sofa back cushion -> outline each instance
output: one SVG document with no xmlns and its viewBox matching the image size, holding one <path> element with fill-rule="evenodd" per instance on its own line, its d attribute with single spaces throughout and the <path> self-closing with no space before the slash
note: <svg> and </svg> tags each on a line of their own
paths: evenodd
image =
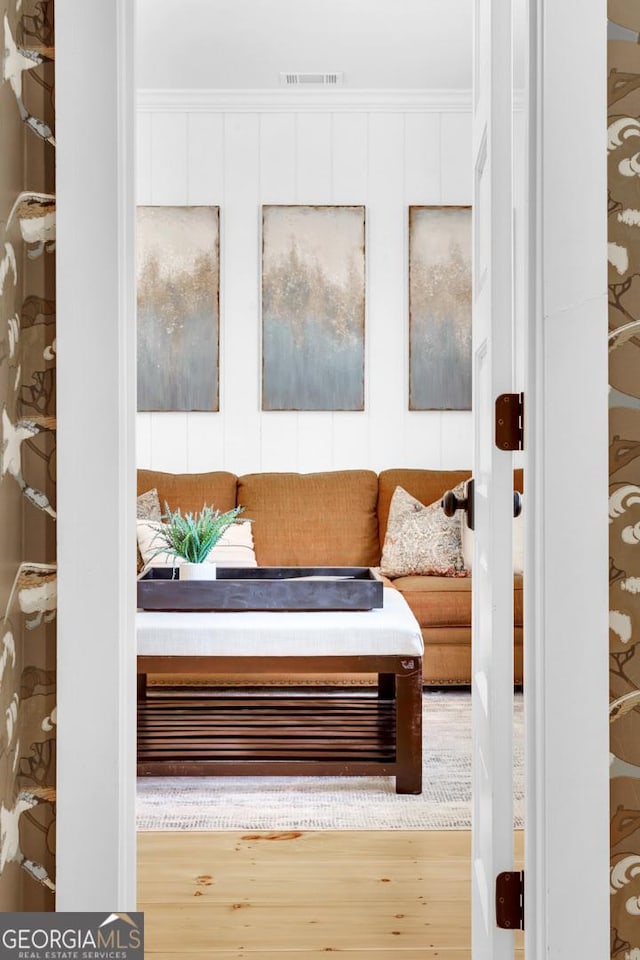
<svg viewBox="0 0 640 960">
<path fill-rule="evenodd" d="M 221 471 L 197 474 L 174 474 L 142 469 L 138 471 L 137 483 L 138 495 L 156 487 L 163 514 L 166 501 L 172 510 L 180 508 L 183 513 L 200 511 L 205 503 L 225 513 L 236 506 L 236 492 L 237 478 L 234 474 Z"/>
<path fill-rule="evenodd" d="M 374 471 L 350 470 L 309 474 L 287 473 L 260 473 L 241 476 L 238 481 L 237 501 L 246 507 L 245 516 L 253 520 L 253 531 L 257 560 L 260 565 L 311 565 L 376 566 L 380 561 L 377 513 L 378 480 Z"/>
<path fill-rule="evenodd" d="M 384 470 L 379 476 L 378 511 L 379 531 L 380 543 L 384 545 L 391 500 L 396 487 L 400 486 L 426 506 L 441 498 L 446 490 L 453 490 L 457 484 L 470 478 L 472 473 L 468 470 L 442 471 L 419 469 L 401 469 Z M 516 469 L 514 473 L 514 488 L 523 492 L 523 469 Z"/>
</svg>

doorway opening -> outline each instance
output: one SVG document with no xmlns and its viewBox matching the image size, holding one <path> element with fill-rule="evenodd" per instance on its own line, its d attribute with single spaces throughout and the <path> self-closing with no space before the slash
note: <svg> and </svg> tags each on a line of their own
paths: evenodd
<svg viewBox="0 0 640 960">
<path fill-rule="evenodd" d="M 385 577 L 382 595 L 406 609 L 424 649 L 380 649 L 381 656 L 413 654 L 424 672 L 423 774 L 397 795 L 403 774 L 394 768 L 403 723 L 408 730 L 421 704 L 402 717 L 394 673 L 352 662 L 340 669 L 345 611 L 334 633 L 310 628 L 315 613 L 303 613 L 286 658 L 265 625 L 275 614 L 216 612 L 227 638 L 189 634 L 189 663 L 167 637 L 190 616 L 148 609 L 142 616 L 145 660 L 138 807 L 141 859 L 141 905 L 166 910 L 169 900 L 154 900 L 146 883 L 158 883 L 157 850 L 167 862 L 193 857 L 189 896 L 211 896 L 232 844 L 242 858 L 277 846 L 283 884 L 292 860 L 317 842 L 325 876 L 313 897 L 335 905 L 336 855 L 377 863 L 402 844 L 403 858 L 432 830 L 420 868 L 433 856 L 438 883 L 454 860 L 453 888 L 439 898 L 464 904 L 436 945 L 467 949 L 471 919 L 467 878 L 470 856 L 472 739 L 471 576 L 473 545 L 459 512 L 447 519 L 439 504 L 448 489 L 462 499 L 473 463 L 472 376 L 472 10 L 461 19 L 445 5 L 407 4 L 403 18 L 385 5 L 356 2 L 305 7 L 290 2 L 186 4 L 178 24 L 171 6 L 138 0 L 138 383 L 137 450 L 139 508 L 138 543 L 143 564 L 178 566 L 158 528 L 175 512 L 244 508 L 216 548 L 216 564 L 246 569 L 305 567 L 305 577 L 326 578 L 328 567 L 374 569 Z M 514 682 L 522 685 L 522 539 L 514 525 Z M 421 919 L 403 931 L 399 906 L 377 931 L 364 922 L 372 911 L 364 896 L 363 938 L 406 937 L 423 946 Z M 514 749 L 516 828 L 523 829 L 522 696 L 515 696 Z M 217 673 L 196 663 L 196 646 L 226 661 Z M 324 661 L 305 671 L 296 661 L 316 644 Z M 361 762 L 379 765 L 384 774 L 351 775 Z M 417 871 L 408 900 L 426 900 Z M 284 728 L 274 728 L 273 703 L 288 717 Z M 344 899 L 357 878 L 346 870 Z M 525 367 L 521 357 L 515 362 L 514 386 Z M 370 656 L 370 648 L 353 648 L 354 658 Z M 270 871 L 273 854 L 267 853 L 260 869 Z M 252 898 L 236 886 L 240 906 Z"/>
</svg>

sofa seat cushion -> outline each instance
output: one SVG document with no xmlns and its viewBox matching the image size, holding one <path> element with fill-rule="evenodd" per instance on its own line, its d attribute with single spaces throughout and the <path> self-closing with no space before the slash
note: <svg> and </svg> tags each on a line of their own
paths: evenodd
<svg viewBox="0 0 640 960">
<path fill-rule="evenodd" d="M 173 511 L 179 508 L 185 513 L 201 511 L 205 504 L 214 507 L 222 512 L 226 512 L 236 506 L 236 489 L 237 479 L 234 474 L 223 471 L 194 474 L 176 474 L 140 469 L 138 473 L 137 486 L 139 494 L 156 487 L 163 514 L 166 502 Z"/>
<path fill-rule="evenodd" d="M 469 627 L 471 623 L 472 578 L 455 578 L 428 576 L 411 576 L 394 579 L 394 586 L 402 593 L 422 628 L 435 627 Z M 522 577 L 517 575 L 514 579 L 514 614 L 515 626 L 521 627 L 523 623 L 523 602 Z"/>
<path fill-rule="evenodd" d="M 377 566 L 380 558 L 378 535 L 377 506 L 378 482 L 375 472 L 355 470 L 307 474 L 287 473 L 261 473 L 242 476 L 238 481 L 238 502 L 246 506 L 246 516 L 253 520 L 253 532 L 257 559 L 260 566 L 289 565 L 314 566 Z"/>
</svg>

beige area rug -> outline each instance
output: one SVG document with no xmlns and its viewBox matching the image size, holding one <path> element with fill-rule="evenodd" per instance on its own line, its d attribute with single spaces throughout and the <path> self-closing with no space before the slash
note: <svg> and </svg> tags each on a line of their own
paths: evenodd
<svg viewBox="0 0 640 960">
<path fill-rule="evenodd" d="M 399 796 L 395 794 L 394 779 L 387 777 L 233 777 L 211 778 L 138 778 L 137 826 L 140 831 L 179 830 L 205 831 L 242 830 L 443 830 L 471 829 L 471 695 L 466 691 L 428 692 L 424 696 L 424 780 L 422 796 Z M 523 827 L 524 752 L 522 696 L 517 694 L 514 715 L 514 827 Z"/>
</svg>

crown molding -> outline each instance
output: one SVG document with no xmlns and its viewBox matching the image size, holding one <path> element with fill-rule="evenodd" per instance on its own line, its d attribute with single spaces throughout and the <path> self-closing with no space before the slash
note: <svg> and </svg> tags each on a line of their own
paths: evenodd
<svg viewBox="0 0 640 960">
<path fill-rule="evenodd" d="M 230 89 L 226 90 L 186 89 L 139 89 L 137 95 L 138 110 L 149 112 L 215 112 L 252 113 L 275 112 L 351 112 L 355 111 L 378 112 L 468 112 L 472 108 L 471 90 L 344 90 Z"/>
</svg>

